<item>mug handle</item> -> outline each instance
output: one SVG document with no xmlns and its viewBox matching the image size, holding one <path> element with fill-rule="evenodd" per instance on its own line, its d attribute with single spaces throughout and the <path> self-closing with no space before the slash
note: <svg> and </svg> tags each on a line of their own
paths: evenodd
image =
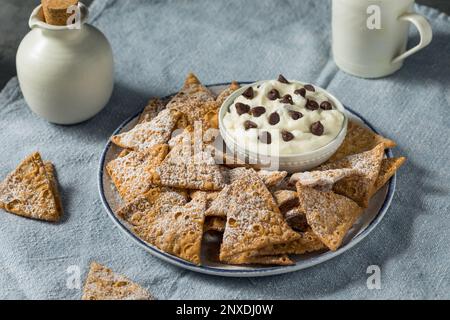
<svg viewBox="0 0 450 320">
<path fill-rule="evenodd" d="M 399 17 L 400 20 L 412 23 L 418 30 L 421 38 L 419 44 L 397 57 L 392 61 L 393 64 L 398 63 L 419 51 L 427 46 L 431 43 L 433 36 L 432 28 L 429 22 L 422 16 L 418 14 L 414 13 L 407 13 Z"/>
</svg>

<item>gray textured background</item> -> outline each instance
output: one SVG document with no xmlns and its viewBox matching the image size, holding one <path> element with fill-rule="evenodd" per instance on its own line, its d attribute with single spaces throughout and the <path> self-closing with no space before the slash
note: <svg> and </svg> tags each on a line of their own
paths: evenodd
<svg viewBox="0 0 450 320">
<path fill-rule="evenodd" d="M 15 55 L 20 41 L 28 31 L 28 26 L 27 22 L 32 9 L 41 2 L 38 0 L 0 0 L 0 85 L 0 90 L 4 86 L 9 79 L 16 74 L 15 65 Z M 435 7 L 448 13 L 450 13 L 450 0 L 419 0 L 418 3 L 424 4 Z M 89 5 L 94 0 L 84 0 L 83 3 Z M 329 0 L 320 0 L 324 2 Z"/>
</svg>

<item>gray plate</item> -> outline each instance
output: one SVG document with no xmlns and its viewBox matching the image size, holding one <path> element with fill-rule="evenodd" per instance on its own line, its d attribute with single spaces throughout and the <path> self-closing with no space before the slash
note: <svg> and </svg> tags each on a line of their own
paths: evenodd
<svg viewBox="0 0 450 320">
<path fill-rule="evenodd" d="M 357 244 L 375 228 L 385 215 L 393 199 L 396 183 L 396 176 L 374 196 L 368 207 L 346 236 L 340 249 L 335 252 L 327 251 L 319 252 L 298 256 L 292 256 L 297 265 L 291 266 L 261 267 L 257 266 L 232 266 L 221 264 L 216 257 L 220 243 L 220 239 L 212 235 L 207 234 L 202 245 L 202 266 L 198 266 L 166 253 L 147 243 L 135 235 L 128 224 L 117 216 L 115 212 L 123 204 L 110 178 L 106 172 L 106 164 L 116 158 L 121 149 L 108 142 L 101 156 L 98 179 L 100 196 L 108 215 L 118 227 L 141 247 L 153 255 L 165 261 L 182 268 L 205 274 L 229 277 L 254 277 L 269 276 L 288 273 L 308 268 L 329 260 L 345 252 Z M 113 134 L 114 135 L 130 130 L 137 122 L 140 112 L 125 121 Z M 348 119 L 357 121 L 376 132 L 374 128 L 361 116 L 347 107 Z M 218 93 L 230 84 L 216 84 L 207 87 L 214 92 Z M 389 149 L 386 153 L 386 157 L 393 158 L 392 153 Z"/>
</svg>

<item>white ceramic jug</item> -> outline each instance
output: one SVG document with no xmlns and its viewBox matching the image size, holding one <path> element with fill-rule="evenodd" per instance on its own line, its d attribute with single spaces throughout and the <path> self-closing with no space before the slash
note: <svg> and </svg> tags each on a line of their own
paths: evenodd
<svg viewBox="0 0 450 320">
<path fill-rule="evenodd" d="M 86 23 L 88 15 L 88 8 L 79 2 L 80 15 L 79 28 L 73 28 L 73 25 L 65 26 L 56 26 L 45 23 L 42 12 L 42 7 L 38 6 L 33 12 L 30 18 L 29 23 L 31 30 L 22 41 L 19 47 L 16 59 L 17 73 L 22 92 L 27 103 L 33 112 L 50 122 L 63 125 L 80 123 L 92 117 L 102 110 L 107 103 L 112 93 L 114 81 L 114 69 L 112 49 L 105 36 L 96 28 Z"/>
</svg>

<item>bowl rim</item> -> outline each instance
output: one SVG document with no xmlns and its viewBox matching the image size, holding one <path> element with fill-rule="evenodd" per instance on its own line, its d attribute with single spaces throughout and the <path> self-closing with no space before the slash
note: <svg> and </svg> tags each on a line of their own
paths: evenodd
<svg viewBox="0 0 450 320">
<path fill-rule="evenodd" d="M 276 157 L 287 161 L 291 161 L 301 157 L 312 157 L 323 152 L 339 139 L 344 134 L 346 134 L 348 123 L 348 116 L 346 108 L 339 99 L 322 87 L 315 85 L 313 86 L 317 88 L 329 98 L 333 101 L 337 109 L 343 114 L 344 118 L 343 124 L 339 132 L 334 139 L 325 145 L 317 149 L 310 151 L 301 153 L 282 155 L 274 155 L 262 153 L 256 153 L 251 151 L 246 148 L 239 148 L 245 152 L 243 152 L 245 156 L 249 155 L 255 157 Z M 232 137 L 225 128 L 223 121 L 224 118 L 229 106 L 234 102 L 234 100 L 250 87 L 270 81 L 274 81 L 274 79 L 270 80 L 261 80 L 246 84 L 231 94 L 222 104 L 219 110 L 219 129 L 222 136 L 238 147 L 240 145 Z M 304 85 L 309 83 L 296 80 L 291 80 L 288 81 Z M 343 138 L 342 141 L 338 148 L 343 144 Z"/>
<path fill-rule="evenodd" d="M 253 277 L 251 278 L 279 275 L 295 272 L 310 268 L 333 259 L 338 256 L 353 248 L 369 235 L 379 224 L 383 219 L 387 212 L 393 200 L 395 193 L 397 181 L 397 173 L 389 180 L 387 192 L 382 205 L 377 214 L 366 227 L 357 234 L 346 244 L 334 252 L 328 251 L 299 265 L 289 266 L 278 266 L 244 270 L 242 269 L 224 269 L 219 267 L 205 266 L 198 266 L 162 251 L 144 241 L 131 232 L 117 216 L 110 206 L 105 196 L 103 180 L 104 168 L 107 153 L 112 145 L 109 139 L 103 149 L 99 162 L 99 169 L 97 177 L 98 181 L 98 189 L 101 201 L 108 216 L 117 228 L 125 235 L 145 251 L 158 258 L 166 262 L 191 271 L 208 275 L 224 277 Z M 355 115 L 357 118 L 374 132 L 378 134 L 380 132 L 359 113 L 347 107 L 350 114 Z M 128 124 L 142 113 L 143 109 L 127 118 L 111 135 L 117 134 Z M 230 81 L 224 83 L 210 84 L 206 87 L 213 87 L 229 85 Z M 385 153 L 388 159 L 394 157 L 392 150 L 388 149 Z M 241 84 L 250 83 L 250 81 L 242 81 Z"/>
</svg>

